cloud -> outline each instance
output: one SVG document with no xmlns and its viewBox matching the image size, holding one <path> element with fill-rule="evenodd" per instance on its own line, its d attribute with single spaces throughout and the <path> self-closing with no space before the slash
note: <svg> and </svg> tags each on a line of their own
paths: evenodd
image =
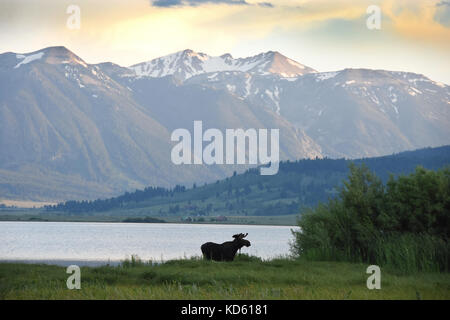
<svg viewBox="0 0 450 320">
<path fill-rule="evenodd" d="M 178 6 L 182 5 L 181 0 L 156 0 L 154 1 L 150 1 L 150 5 L 152 5 L 158 7 L 169 7 Z"/>
<path fill-rule="evenodd" d="M 438 3 L 437 2 L 436 6 L 450 6 L 450 1 L 442 1 Z"/>
<path fill-rule="evenodd" d="M 150 4 L 151 6 L 160 7 L 172 7 L 193 6 L 197 6 L 203 4 L 209 3 L 216 4 L 241 5 L 251 5 L 245 0 L 150 0 Z"/>
<path fill-rule="evenodd" d="M 272 3 L 268 2 L 261 2 L 256 4 L 259 6 L 264 7 L 273 8 L 274 6 Z"/>
<path fill-rule="evenodd" d="M 434 20 L 444 26 L 449 27 L 450 27 L 450 1 L 442 1 L 436 4 L 436 11 L 434 16 Z"/>
</svg>

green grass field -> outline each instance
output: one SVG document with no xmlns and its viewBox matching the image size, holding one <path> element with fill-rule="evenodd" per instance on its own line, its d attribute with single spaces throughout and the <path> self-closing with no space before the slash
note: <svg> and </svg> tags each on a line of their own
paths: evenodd
<svg viewBox="0 0 450 320">
<path fill-rule="evenodd" d="M 29 264 L 0 263 L 0 299 L 7 299 L 450 299 L 450 275 L 446 273 L 420 273 L 409 275 L 401 275 L 381 268 L 381 290 L 367 290 L 366 281 L 369 276 L 366 272 L 367 265 L 335 262 L 314 262 L 281 258 L 263 262 L 259 258 L 241 255 L 233 262 L 209 262 L 198 258 L 174 260 L 158 265 L 154 265 L 137 260 L 125 261 L 119 266 L 81 267 L 81 290 L 68 290 L 65 283 L 69 275 L 65 267 L 41 264 L 37 265 Z"/>
</svg>

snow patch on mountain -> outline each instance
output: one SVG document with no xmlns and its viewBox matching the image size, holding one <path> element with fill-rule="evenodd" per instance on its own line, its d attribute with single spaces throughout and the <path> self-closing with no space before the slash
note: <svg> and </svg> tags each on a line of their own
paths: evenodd
<svg viewBox="0 0 450 320">
<path fill-rule="evenodd" d="M 251 87 L 252 87 L 251 83 L 252 77 L 250 76 L 249 75 L 245 82 L 245 89 L 246 91 L 244 97 L 245 98 L 249 96 L 251 92 Z"/>
<path fill-rule="evenodd" d="M 214 73 L 213 74 L 208 76 L 209 81 L 217 81 L 216 76 L 217 78 L 218 72 Z"/>
<path fill-rule="evenodd" d="M 235 93 L 236 89 L 236 86 L 234 85 L 227 84 L 226 86 L 228 90 L 229 91 L 233 93 Z"/>
<path fill-rule="evenodd" d="M 423 93 L 419 90 L 413 87 L 410 87 L 408 91 L 408 93 L 412 96 L 416 96 L 416 94 L 421 94 Z"/>
<path fill-rule="evenodd" d="M 280 110 L 281 110 L 279 102 L 279 90 L 276 86 L 273 92 L 267 89 L 265 90 L 265 94 L 272 100 L 276 107 L 275 112 L 278 114 L 280 114 Z"/>
<path fill-rule="evenodd" d="M 44 53 L 45 52 L 37 52 L 39 53 L 28 55 L 29 56 L 21 55 L 16 55 L 16 58 L 19 59 L 24 59 L 14 67 L 16 69 L 20 67 L 21 65 L 30 63 L 30 62 L 41 59 L 43 57 Z"/>
<path fill-rule="evenodd" d="M 333 78 L 339 74 L 339 72 L 321 72 L 323 73 L 319 73 L 315 74 L 315 76 L 316 82 L 327 80 Z"/>
</svg>

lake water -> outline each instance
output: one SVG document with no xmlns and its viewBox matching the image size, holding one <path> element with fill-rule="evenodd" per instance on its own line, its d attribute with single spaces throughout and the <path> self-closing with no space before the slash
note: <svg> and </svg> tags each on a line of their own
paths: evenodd
<svg viewBox="0 0 450 320">
<path fill-rule="evenodd" d="M 166 224 L 75 222 L 0 222 L 0 261 L 44 262 L 65 265 L 73 264 L 86 265 L 96 265 L 108 263 L 113 264 L 137 254 L 142 260 L 166 261 L 170 259 L 197 256 L 201 256 L 200 245 L 209 241 L 220 243 L 233 240 L 232 235 L 238 233 L 248 233 L 247 239 L 251 242 L 251 247 L 243 247 L 240 252 L 258 256 L 264 259 L 289 254 L 289 242 L 293 240 L 291 229 L 297 228 L 290 226 L 221 225 L 205 224 Z"/>
</svg>

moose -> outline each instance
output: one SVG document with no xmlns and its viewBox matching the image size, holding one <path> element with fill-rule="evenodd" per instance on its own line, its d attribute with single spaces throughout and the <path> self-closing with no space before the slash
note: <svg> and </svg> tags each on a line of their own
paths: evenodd
<svg viewBox="0 0 450 320">
<path fill-rule="evenodd" d="M 226 242 L 219 244 L 211 242 L 204 243 L 201 247 L 202 252 L 204 257 L 208 260 L 223 261 L 233 261 L 236 254 L 238 250 L 239 250 L 244 246 L 248 247 L 251 245 L 248 240 L 244 239 L 248 234 L 248 233 L 245 234 L 241 233 L 233 235 L 234 240 Z"/>
</svg>

